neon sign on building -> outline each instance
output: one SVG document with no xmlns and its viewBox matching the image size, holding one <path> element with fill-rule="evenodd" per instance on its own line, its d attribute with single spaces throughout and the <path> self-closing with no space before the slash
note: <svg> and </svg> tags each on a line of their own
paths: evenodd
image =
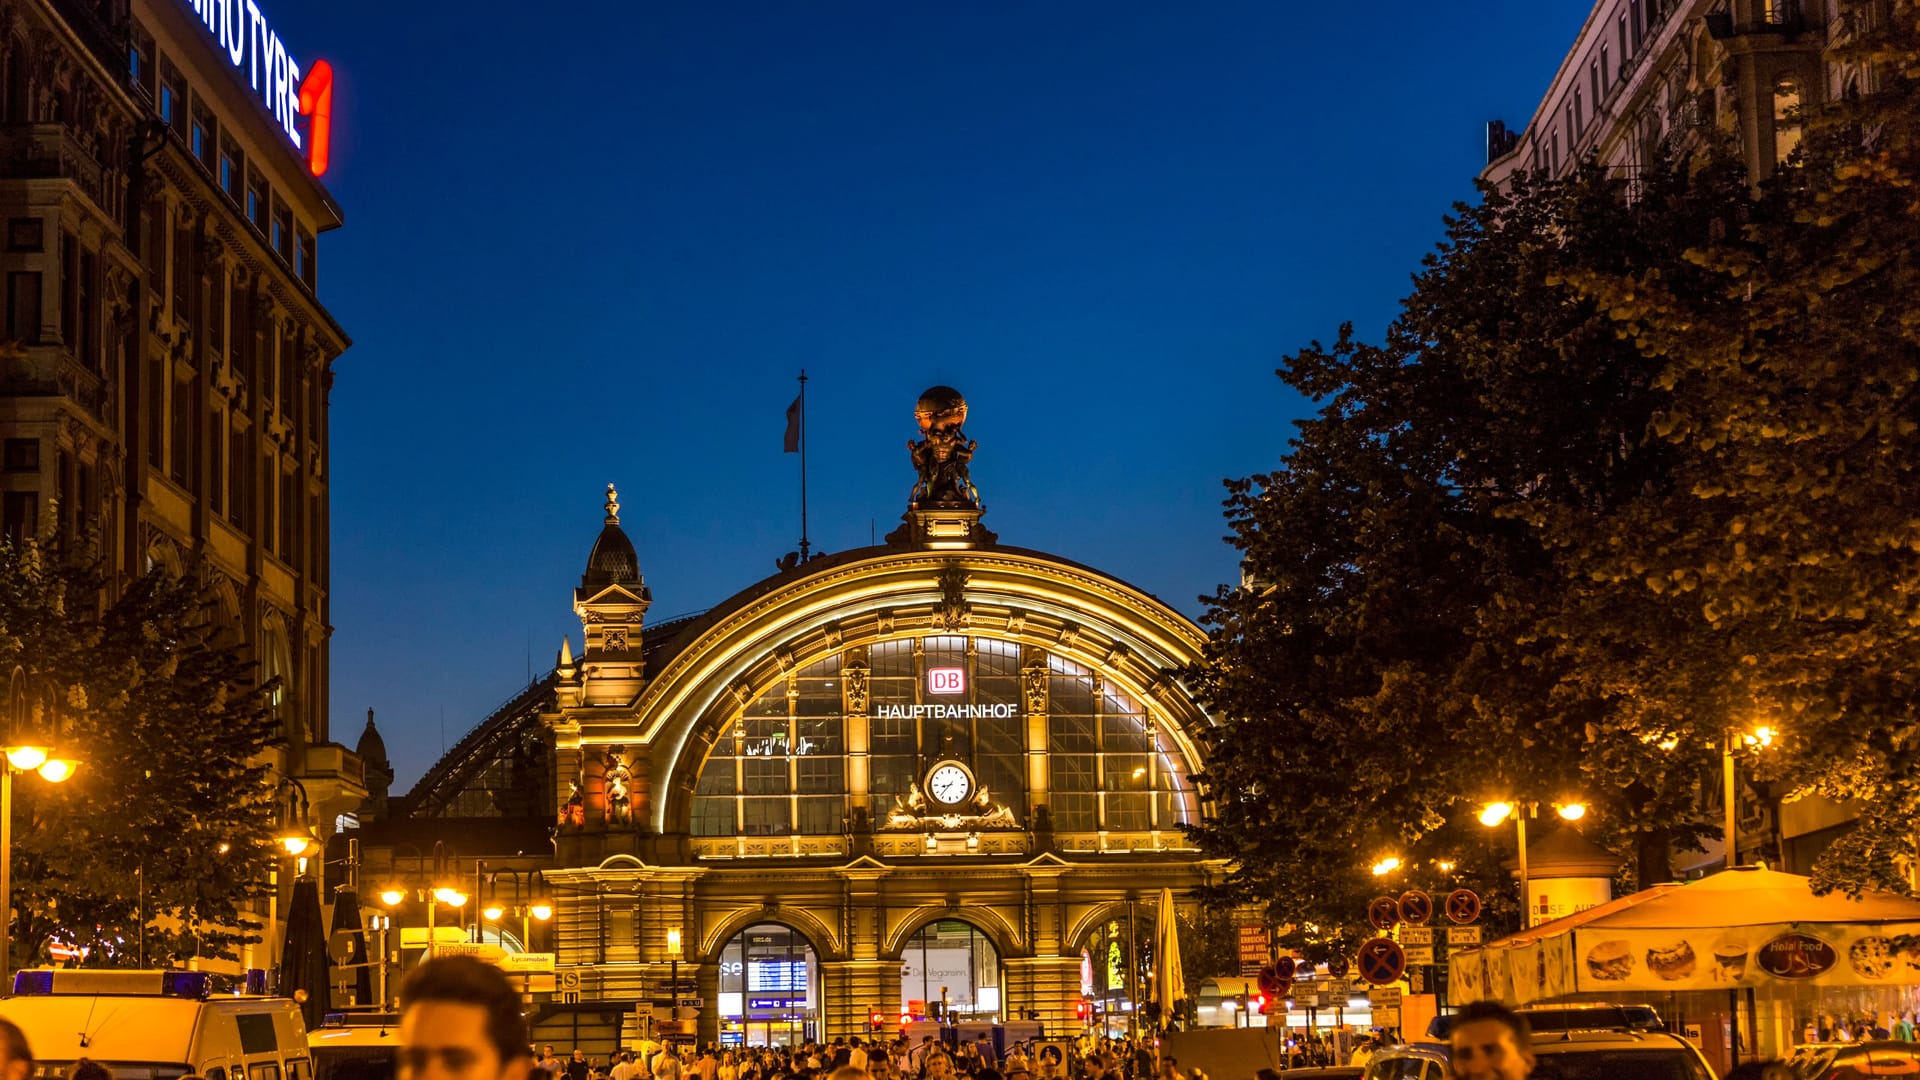
<svg viewBox="0 0 1920 1080">
<path fill-rule="evenodd" d="M 323 175 L 328 167 L 331 129 L 332 69 L 326 60 L 317 61 L 305 73 L 268 22 L 255 0 L 185 0 L 236 70 L 260 97 L 295 149 L 304 150 L 313 176 Z M 296 118 L 308 117 L 304 135 Z"/>
</svg>

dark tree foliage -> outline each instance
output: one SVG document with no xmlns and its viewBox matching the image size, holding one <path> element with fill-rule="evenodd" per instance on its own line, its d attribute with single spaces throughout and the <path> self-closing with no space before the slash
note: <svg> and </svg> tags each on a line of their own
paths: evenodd
<svg viewBox="0 0 1920 1080">
<path fill-rule="evenodd" d="M 1809 140 L 1799 161 L 1757 191 L 1725 155 L 1659 165 L 1628 182 L 1591 165 L 1555 182 L 1526 176 L 1457 210 L 1381 345 L 1359 342 L 1349 328 L 1286 359 L 1281 379 L 1318 403 L 1274 472 L 1230 483 L 1227 510 L 1248 582 L 1209 598 L 1210 647 L 1194 678 L 1221 721 L 1204 781 L 1215 812 L 1193 835 L 1238 868 L 1216 900 L 1263 900 L 1310 955 L 1352 944 L 1370 894 L 1474 884 L 1510 919 L 1512 831 L 1481 828 L 1472 813 L 1491 798 L 1538 801 L 1548 828 L 1555 800 L 1578 798 L 1595 808 L 1584 830 L 1634 860 L 1631 884 L 1667 880 L 1669 852 L 1717 832 L 1699 795 L 1728 730 L 1767 723 L 1783 740 L 1742 763 L 1788 799 L 1811 791 L 1858 801 L 1862 825 L 1825 855 L 1817 876 L 1829 886 L 1899 886 L 1913 858 L 1920 791 L 1920 736 L 1910 692 L 1920 638 L 1915 430 L 1920 426 L 1920 230 L 1914 6 L 1904 2 L 1871 50 L 1885 87 L 1804 117 Z M 1379 880 L 1366 867 L 1390 853 L 1408 865 Z"/>
<path fill-rule="evenodd" d="M 60 741 L 81 763 L 73 778 L 56 786 L 30 773 L 16 775 L 12 862 L 15 965 L 43 961 L 49 941 L 86 948 L 89 966 L 132 966 L 140 961 L 143 922 L 146 960 L 155 965 L 192 955 L 233 958 L 259 927 L 244 908 L 268 883 L 277 810 L 267 761 L 279 729 L 270 709 L 270 687 L 254 686 L 254 665 L 216 632 L 207 598 L 193 582 L 150 571 L 106 605 L 97 561 L 39 547 L 0 544 L 0 675 L 20 669 L 30 713 L 63 727 Z"/>
</svg>

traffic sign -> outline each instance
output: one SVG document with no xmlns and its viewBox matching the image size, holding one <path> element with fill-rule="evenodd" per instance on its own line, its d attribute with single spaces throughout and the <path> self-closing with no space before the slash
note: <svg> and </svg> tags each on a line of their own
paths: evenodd
<svg viewBox="0 0 1920 1080">
<path fill-rule="evenodd" d="M 1281 994 L 1280 985 L 1287 981 L 1280 974 L 1274 964 L 1268 964 L 1261 968 L 1257 977 L 1257 982 L 1261 992 L 1270 996 Z"/>
<path fill-rule="evenodd" d="M 1425 965 L 1435 963 L 1433 946 L 1410 946 L 1404 950 L 1405 963 L 1412 965 Z"/>
<path fill-rule="evenodd" d="M 1369 982 L 1378 985 L 1397 982 L 1405 972 L 1406 958 L 1400 946 L 1389 938 L 1376 938 L 1363 943 L 1358 954 L 1358 973 Z"/>
<path fill-rule="evenodd" d="M 1327 961 L 1328 972 L 1331 976 L 1338 977 L 1345 976 L 1350 969 L 1348 958 L 1342 954 L 1337 954 L 1330 957 Z"/>
<path fill-rule="evenodd" d="M 677 999 L 676 1004 L 677 1008 L 689 1008 L 698 1009 L 703 1007 L 704 1003 L 701 997 L 693 996 L 695 997 L 681 997 Z"/>
<path fill-rule="evenodd" d="M 1283 956 L 1276 959 L 1273 966 L 1278 977 L 1284 980 L 1291 980 L 1296 970 L 1296 963 L 1291 956 Z"/>
<path fill-rule="evenodd" d="M 1452 891 L 1447 897 L 1445 905 L 1448 918 L 1456 924 L 1472 923 L 1480 915 L 1482 908 L 1481 901 L 1477 894 L 1470 889 L 1463 888 Z"/>
<path fill-rule="evenodd" d="M 1376 1007 L 1387 1006 L 1397 1006 L 1401 1001 L 1401 988 L 1396 985 L 1379 987 L 1368 992 L 1368 997 L 1371 1004 Z"/>
<path fill-rule="evenodd" d="M 1398 940 L 1402 946 L 1431 946 L 1434 942 L 1434 931 L 1433 927 L 1415 926 L 1405 926 L 1399 931 Z"/>
<path fill-rule="evenodd" d="M 1400 917 L 1399 905 L 1392 897 L 1382 896 L 1371 901 L 1368 910 L 1368 919 L 1371 925 L 1382 931 L 1390 929 Z"/>
<path fill-rule="evenodd" d="M 1447 944 L 1454 947 L 1463 946 L 1476 946 L 1482 944 L 1482 932 L 1479 926 L 1456 926 L 1447 929 Z"/>
<path fill-rule="evenodd" d="M 1388 1007 L 1377 1007 L 1372 1010 L 1372 1026 L 1382 1028 L 1398 1028 L 1401 1023 L 1401 1011 L 1399 1005 Z"/>
<path fill-rule="evenodd" d="M 1426 924 L 1432 918 L 1434 905 L 1430 895 L 1420 890 L 1409 890 L 1401 895 L 1398 902 L 1398 914 L 1402 921 L 1417 926 Z"/>
</svg>

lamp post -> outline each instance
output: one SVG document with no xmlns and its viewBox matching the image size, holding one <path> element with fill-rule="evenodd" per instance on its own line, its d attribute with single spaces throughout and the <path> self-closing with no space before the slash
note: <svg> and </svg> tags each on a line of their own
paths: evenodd
<svg viewBox="0 0 1920 1080">
<path fill-rule="evenodd" d="M 49 686 L 44 700 L 37 700 L 29 690 L 26 669 L 16 666 L 11 675 L 5 746 L 0 747 L 6 761 L 0 767 L 0 984 L 11 988 L 11 855 L 12 779 L 15 772 L 35 771 L 48 783 L 61 783 L 73 776 L 79 762 L 56 746 L 58 722 L 53 686 Z"/>
<path fill-rule="evenodd" d="M 670 1015 L 676 1022 L 676 1031 L 679 1017 L 679 998 L 678 965 L 683 954 L 682 931 L 681 927 L 671 927 L 666 930 L 666 950 L 670 959 Z"/>
<path fill-rule="evenodd" d="M 1737 865 L 1737 791 L 1735 767 L 1735 752 L 1738 745 L 1743 744 L 1760 749 L 1770 746 L 1775 734 L 1772 728 L 1760 725 L 1748 733 L 1729 727 L 1724 736 L 1722 750 L 1723 782 L 1725 869 L 1734 869 Z"/>
<path fill-rule="evenodd" d="M 1482 825 L 1490 828 L 1497 827 L 1510 818 L 1515 822 L 1517 843 L 1516 871 L 1518 879 L 1521 913 L 1520 930 L 1531 928 L 1533 914 L 1528 893 L 1529 875 L 1527 856 L 1527 818 L 1537 816 L 1539 803 L 1535 802 L 1521 804 L 1505 801 L 1496 801 L 1484 805 L 1477 816 Z M 1570 801 L 1554 805 L 1556 812 L 1564 821 L 1573 822 L 1584 818 L 1587 808 L 1583 802 Z"/>
</svg>

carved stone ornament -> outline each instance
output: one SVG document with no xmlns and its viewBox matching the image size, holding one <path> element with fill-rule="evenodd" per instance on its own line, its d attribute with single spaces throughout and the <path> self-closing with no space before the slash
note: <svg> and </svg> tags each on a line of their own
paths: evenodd
<svg viewBox="0 0 1920 1080">
<path fill-rule="evenodd" d="M 942 627 L 950 631 L 962 629 L 967 623 L 971 614 L 971 607 L 965 600 L 965 590 L 970 577 L 957 562 L 950 561 L 942 568 L 938 581 L 943 596 L 938 611 Z"/>
<path fill-rule="evenodd" d="M 615 824 L 627 824 L 632 822 L 631 794 L 632 773 L 626 759 L 624 746 L 615 746 L 608 749 L 603 756 L 608 821 Z"/>
<path fill-rule="evenodd" d="M 1049 668 L 1044 659 L 1035 655 L 1022 670 L 1022 686 L 1026 709 L 1031 714 L 1044 714 L 1049 708 Z"/>
<path fill-rule="evenodd" d="M 626 627 L 610 627 L 604 631 L 603 640 L 603 649 L 612 652 L 626 652 L 628 647 L 628 635 Z"/>
<path fill-rule="evenodd" d="M 850 714 L 858 714 L 867 712 L 869 700 L 869 667 L 861 661 L 846 665 L 842 670 L 842 675 L 845 711 Z"/>
</svg>

